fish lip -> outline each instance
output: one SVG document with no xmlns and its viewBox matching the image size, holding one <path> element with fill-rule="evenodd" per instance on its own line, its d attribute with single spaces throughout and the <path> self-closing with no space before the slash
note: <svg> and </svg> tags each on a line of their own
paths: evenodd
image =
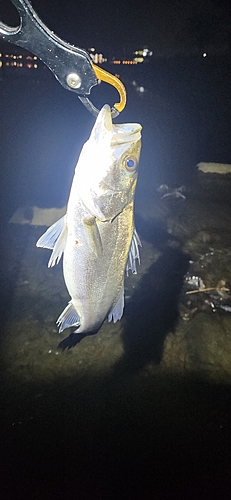
<svg viewBox="0 0 231 500">
<path fill-rule="evenodd" d="M 111 131 L 113 126 L 112 120 L 112 116 L 110 106 L 108 105 L 106 105 L 107 109 L 105 112 L 104 120 L 104 124 L 105 128 L 109 131 Z"/>
<path fill-rule="evenodd" d="M 113 126 L 112 120 L 111 109 L 109 105 L 107 104 L 105 104 L 102 108 L 97 118 L 97 122 L 98 120 L 104 128 L 108 131 L 111 131 Z"/>
<path fill-rule="evenodd" d="M 136 142 L 141 139 L 141 133 L 142 127 L 140 124 L 136 123 L 131 123 L 133 124 L 117 124 L 113 125 L 114 136 L 112 140 L 113 147 L 120 144 L 132 142 Z"/>
<path fill-rule="evenodd" d="M 123 131 L 124 129 L 127 133 L 127 129 L 129 134 L 130 135 L 131 135 L 135 134 L 140 131 L 142 130 L 142 126 L 138 123 L 126 123 L 128 124 L 124 124 L 124 128 Z M 121 125 L 120 126 L 121 128 Z"/>
</svg>

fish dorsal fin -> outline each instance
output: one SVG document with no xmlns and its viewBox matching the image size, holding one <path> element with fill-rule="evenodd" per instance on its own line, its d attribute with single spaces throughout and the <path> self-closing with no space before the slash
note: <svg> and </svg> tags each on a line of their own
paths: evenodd
<svg viewBox="0 0 231 500">
<path fill-rule="evenodd" d="M 114 323 L 121 319 L 122 315 L 123 315 L 124 303 L 124 283 L 123 283 L 118 299 L 116 304 L 109 313 L 108 316 L 108 320 L 109 322 L 113 320 Z"/>
<path fill-rule="evenodd" d="M 36 244 L 37 247 L 47 248 L 53 250 L 50 258 L 48 263 L 48 267 L 52 267 L 60 261 L 63 252 L 65 248 L 67 236 L 67 232 L 66 215 L 65 215 L 51 226 L 47 230 L 39 239 Z"/>
<path fill-rule="evenodd" d="M 99 259 L 103 252 L 102 242 L 100 234 L 95 217 L 88 217 L 90 218 L 85 218 L 83 221 L 84 224 L 85 234 L 87 238 L 88 244 L 91 249 Z"/>
<path fill-rule="evenodd" d="M 140 239 L 137 232 L 135 228 L 134 229 L 132 239 L 127 261 L 126 268 L 126 273 L 128 276 L 129 272 L 128 274 L 129 269 L 131 270 L 133 274 L 137 274 L 136 264 L 136 260 L 137 258 L 139 265 L 140 263 L 139 246 L 142 246 Z"/>
<path fill-rule="evenodd" d="M 80 318 L 72 302 L 73 301 L 70 301 L 59 317 L 56 323 L 58 325 L 60 334 L 64 329 L 65 329 L 72 326 L 77 327 L 81 326 L 80 325 Z"/>
</svg>

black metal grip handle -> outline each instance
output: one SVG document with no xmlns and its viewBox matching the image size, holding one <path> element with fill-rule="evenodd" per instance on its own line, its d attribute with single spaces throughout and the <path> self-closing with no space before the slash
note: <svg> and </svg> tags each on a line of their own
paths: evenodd
<svg viewBox="0 0 231 500">
<path fill-rule="evenodd" d="M 91 60 L 89 54 L 84 50 L 71 45 L 61 39 L 46 27 L 46 25 L 41 21 L 28 0 L 11 0 L 19 12 L 20 18 L 20 25 L 16 27 L 9 27 L 0 21 L 0 37 L 4 40 L 17 45 L 28 50 L 44 62 L 64 88 L 74 91 L 81 95 L 86 95 L 90 94 L 91 88 L 97 84 L 97 79 L 91 64 Z"/>
</svg>

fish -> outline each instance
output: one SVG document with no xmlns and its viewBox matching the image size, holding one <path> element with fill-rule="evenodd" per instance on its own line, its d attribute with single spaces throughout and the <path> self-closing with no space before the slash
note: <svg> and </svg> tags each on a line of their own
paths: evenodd
<svg viewBox="0 0 231 500">
<path fill-rule="evenodd" d="M 36 246 L 51 249 L 52 253 L 48 263 L 48 268 L 58 264 L 63 254 L 63 272 L 65 283 L 71 299 L 57 320 L 60 334 L 67 328 L 76 328 L 58 344 L 61 349 L 68 349 L 75 346 L 84 336 L 97 333 L 105 320 L 116 322 L 122 318 L 124 307 L 124 277 L 127 272 L 137 273 L 136 263 L 140 262 L 139 249 L 141 243 L 134 225 L 134 198 L 137 181 L 141 144 L 141 125 L 137 123 L 113 124 L 110 106 L 105 104 L 99 112 L 89 138 L 82 148 L 76 167 L 68 201 L 66 214 L 49 228 L 37 241 Z"/>
</svg>

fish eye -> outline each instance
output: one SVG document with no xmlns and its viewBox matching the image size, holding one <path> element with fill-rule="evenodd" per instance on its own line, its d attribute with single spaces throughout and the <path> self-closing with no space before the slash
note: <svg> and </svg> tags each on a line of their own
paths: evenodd
<svg viewBox="0 0 231 500">
<path fill-rule="evenodd" d="M 137 158 L 136 160 L 135 156 L 129 156 L 124 158 L 123 163 L 126 169 L 131 172 L 135 171 L 137 166 Z"/>
</svg>

